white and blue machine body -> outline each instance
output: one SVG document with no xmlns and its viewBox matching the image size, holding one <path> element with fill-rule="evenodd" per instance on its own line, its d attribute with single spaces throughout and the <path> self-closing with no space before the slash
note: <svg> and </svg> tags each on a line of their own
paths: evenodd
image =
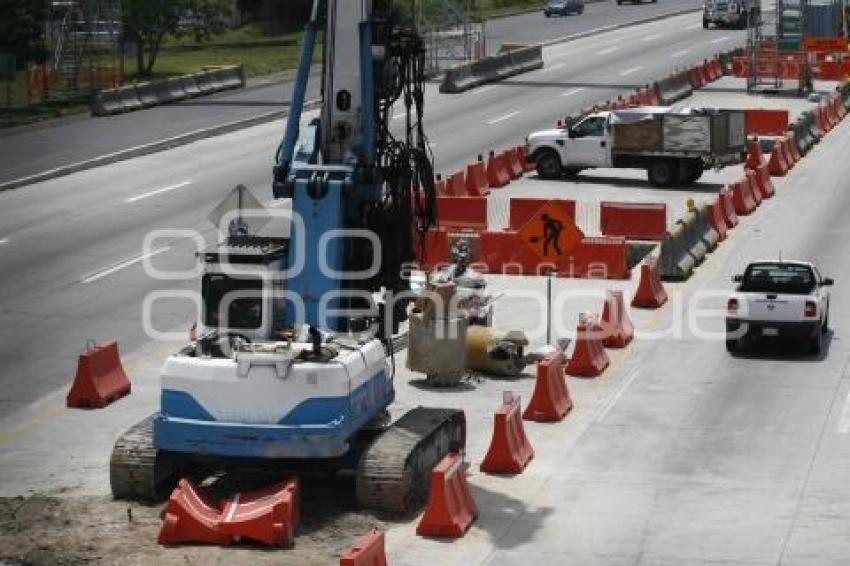
<svg viewBox="0 0 850 566">
<path fill-rule="evenodd" d="M 328 277 L 327 270 L 345 272 L 352 242 L 344 237 L 327 238 L 331 231 L 358 228 L 358 210 L 380 198 L 380 180 L 375 164 L 373 57 L 370 1 L 329 0 L 325 35 L 324 102 L 320 121 L 314 121 L 299 140 L 299 128 L 316 33 L 316 4 L 307 31 L 286 132 L 279 151 L 274 197 L 292 199 L 292 211 L 303 220 L 304 229 L 287 235 L 287 244 L 272 254 L 256 253 L 254 261 L 241 258 L 239 275 L 230 275 L 214 261 L 207 263 L 207 275 L 229 288 L 239 288 L 239 279 L 253 279 L 257 300 L 246 305 L 262 312 L 257 320 L 238 326 L 205 319 L 198 333 L 216 331 L 221 336 L 238 336 L 238 347 L 224 356 L 197 355 L 186 351 L 170 356 L 162 369 L 161 409 L 153 424 L 154 447 L 172 452 L 239 458 L 323 459 L 343 457 L 349 450 L 353 435 L 373 419 L 382 415 L 394 399 L 392 372 L 385 344 L 375 337 L 335 346 L 333 356 L 311 356 L 318 344 L 298 336 L 281 339 L 282 329 L 321 328 L 329 333 L 345 334 L 344 319 L 322 317 L 324 299 L 349 288 L 345 278 Z M 298 308 L 280 294 L 281 288 L 299 298 Z M 284 280 L 282 274 L 288 267 L 300 263 L 302 267 Z M 330 306 L 344 309 L 344 302 L 331 300 Z M 240 256 L 239 251 L 229 250 L 229 259 Z M 303 248 L 306 252 L 301 259 L 293 255 Z"/>
</svg>

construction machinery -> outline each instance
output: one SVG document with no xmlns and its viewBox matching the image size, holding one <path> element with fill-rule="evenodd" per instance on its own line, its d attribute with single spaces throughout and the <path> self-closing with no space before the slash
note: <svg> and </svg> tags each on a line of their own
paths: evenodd
<svg viewBox="0 0 850 566">
<path fill-rule="evenodd" d="M 391 422 L 387 408 L 394 402 L 394 349 L 412 297 L 404 268 L 415 256 L 417 238 L 436 223 L 432 162 L 422 125 L 425 51 L 421 40 L 389 0 L 329 0 L 323 27 L 316 0 L 306 29 L 288 123 L 275 160 L 273 190 L 276 199 L 291 205 L 291 220 L 285 233 L 259 235 L 239 212 L 227 222 L 227 237 L 213 249 L 201 254 L 204 266 L 202 289 L 204 308 L 196 339 L 167 359 L 163 367 L 160 410 L 125 433 L 115 444 L 109 469 L 114 497 L 158 500 L 168 495 L 178 478 L 199 469 L 228 470 L 254 466 L 356 474 L 356 501 L 362 508 L 405 513 L 426 497 L 431 469 L 450 451 L 462 450 L 465 444 L 465 416 L 461 410 L 419 407 Z M 301 131 L 307 82 L 317 35 L 323 29 L 321 113 Z M 390 119 L 404 116 L 396 133 L 390 131 Z"/>
</svg>

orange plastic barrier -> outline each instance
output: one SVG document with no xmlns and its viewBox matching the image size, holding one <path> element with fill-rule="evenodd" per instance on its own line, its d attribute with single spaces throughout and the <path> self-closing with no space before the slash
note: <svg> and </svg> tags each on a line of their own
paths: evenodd
<svg viewBox="0 0 850 566">
<path fill-rule="evenodd" d="M 763 202 L 763 197 L 757 182 L 757 176 L 755 171 L 744 169 L 745 177 L 744 181 L 745 185 L 745 189 L 748 189 L 757 208 Z"/>
<path fill-rule="evenodd" d="M 299 519 L 298 497 L 299 491 L 297 479 L 290 479 L 268 487 L 236 494 L 218 505 L 213 502 L 196 486 L 183 478 L 169 498 L 158 540 L 159 544 L 202 543 L 229 545 L 233 540 L 247 539 L 273 546 L 291 547 L 294 543 L 294 538 Z"/>
<path fill-rule="evenodd" d="M 511 399 L 501 405 L 494 415 L 494 423 L 493 434 L 490 445 L 484 459 L 480 465 L 480 470 L 485 473 L 506 474 L 520 474 L 534 456 L 534 451 L 524 431 L 522 415 L 520 409 L 520 397 L 511 394 Z"/>
<path fill-rule="evenodd" d="M 509 228 L 512 230 L 519 230 L 528 223 L 541 208 L 547 203 L 553 201 L 558 203 L 567 214 L 574 224 L 575 223 L 576 209 L 576 201 L 565 199 L 522 198 L 515 198 L 511 197 L 509 205 Z"/>
<path fill-rule="evenodd" d="M 799 150 L 796 140 L 793 136 L 789 135 L 785 137 L 788 140 L 787 145 L 791 156 L 795 164 L 799 162 L 803 158 Z"/>
<path fill-rule="evenodd" d="M 131 384 L 123 368 L 119 355 L 117 341 L 113 340 L 104 344 L 90 346 L 80 353 L 75 378 L 71 388 L 66 397 L 66 406 L 81 408 L 102 408 L 131 392 Z"/>
<path fill-rule="evenodd" d="M 449 228 L 463 228 L 481 231 L 486 230 L 487 224 L 487 199 L 483 197 L 437 197 L 437 211 L 439 226 Z"/>
<path fill-rule="evenodd" d="M 718 80 L 725 75 L 722 62 L 717 56 L 712 61 L 712 65 L 714 70 L 715 76 Z"/>
<path fill-rule="evenodd" d="M 224 501 L 218 527 L 219 532 L 236 540 L 247 539 L 268 545 L 290 548 L 294 545 L 295 535 L 300 518 L 299 499 L 299 482 L 294 478 L 268 487 L 239 493 Z"/>
<path fill-rule="evenodd" d="M 768 159 L 764 155 L 761 148 L 761 145 L 758 140 L 749 140 L 747 143 L 747 157 L 744 165 L 745 169 L 752 169 L 754 170 L 763 165 L 768 163 Z"/>
<path fill-rule="evenodd" d="M 489 273 L 499 273 L 507 275 L 541 275 L 551 271 L 558 271 L 558 266 L 544 262 L 526 246 L 521 242 L 516 231 L 503 231 L 499 232 L 481 232 L 479 243 L 480 261 L 486 265 Z"/>
<path fill-rule="evenodd" d="M 791 148 L 792 143 L 793 143 L 789 137 L 786 136 L 779 140 L 784 158 L 789 170 L 793 168 L 796 164 L 797 160 L 795 160 L 794 155 Z"/>
<path fill-rule="evenodd" d="M 772 150 L 768 166 L 770 175 L 775 176 L 784 176 L 788 173 L 789 167 L 785 157 L 781 140 L 777 140 Z"/>
<path fill-rule="evenodd" d="M 732 199 L 735 213 L 740 216 L 751 214 L 757 207 L 747 179 L 745 179 L 735 183 L 731 186 L 732 190 Z"/>
<path fill-rule="evenodd" d="M 458 171 L 449 176 L 446 185 L 447 196 L 458 197 L 468 196 L 467 193 L 464 171 Z"/>
<path fill-rule="evenodd" d="M 692 87 L 696 89 L 701 88 L 706 84 L 702 81 L 702 77 L 697 67 L 695 67 L 688 70 L 688 76 Z"/>
<path fill-rule="evenodd" d="M 520 163 L 515 149 L 510 149 L 503 152 L 504 159 L 508 165 L 508 170 L 512 179 L 517 179 L 523 176 L 525 169 Z"/>
<path fill-rule="evenodd" d="M 604 305 L 601 323 L 601 327 L 603 334 L 603 345 L 608 348 L 624 348 L 634 339 L 634 328 L 630 318 L 626 310 L 622 291 L 615 291 L 609 290 Z"/>
<path fill-rule="evenodd" d="M 600 202 L 600 225 L 602 234 L 608 236 L 620 236 L 632 239 L 649 240 L 663 240 L 667 228 L 666 205 L 662 203 L 632 203 Z"/>
<path fill-rule="evenodd" d="M 450 255 L 450 247 L 448 233 L 445 228 L 431 228 L 425 235 L 421 251 L 424 257 L 419 258 L 422 269 L 430 270 L 438 265 L 448 263 Z"/>
<path fill-rule="evenodd" d="M 221 513 L 215 504 L 193 484 L 185 479 L 181 479 L 176 488 L 171 494 L 165 510 L 163 523 L 158 536 L 158 543 L 163 545 L 185 543 L 203 543 L 223 545 L 228 545 L 232 540 L 230 536 L 220 533 L 218 529 L 218 525 Z"/>
<path fill-rule="evenodd" d="M 573 404 L 567 386 L 565 378 L 566 360 L 563 352 L 558 351 L 549 354 L 538 363 L 534 390 L 530 401 L 523 414 L 523 419 L 538 422 L 553 422 L 562 420 L 572 408 Z"/>
<path fill-rule="evenodd" d="M 579 321 L 574 351 L 566 369 L 566 373 L 571 376 L 582 377 L 597 377 L 607 368 L 610 362 L 601 339 L 602 331 L 593 318 L 582 315 Z"/>
<path fill-rule="evenodd" d="M 833 128 L 839 123 L 841 119 L 837 112 L 835 97 L 831 96 L 826 103 L 826 108 L 827 116 Z"/>
<path fill-rule="evenodd" d="M 753 135 L 780 136 L 787 132 L 789 125 L 789 114 L 788 110 L 759 109 L 747 109 L 745 111 L 746 135 Z"/>
<path fill-rule="evenodd" d="M 488 195 L 490 187 L 487 178 L 487 174 L 483 158 L 480 154 L 477 161 L 467 166 L 466 175 L 466 191 L 469 196 L 478 196 L 483 197 Z"/>
<path fill-rule="evenodd" d="M 419 536 L 446 537 L 458 538 L 462 536 L 478 516 L 478 510 L 468 486 L 461 456 L 456 453 L 450 453 L 432 470 L 428 503 L 416 531 Z"/>
<path fill-rule="evenodd" d="M 762 198 L 771 198 L 775 193 L 775 187 L 770 176 L 767 165 L 764 165 L 756 170 L 754 179 L 751 182 L 751 186 L 758 190 Z"/>
<path fill-rule="evenodd" d="M 749 71 L 749 62 L 746 56 L 740 56 L 738 57 L 734 57 L 732 61 L 732 71 L 733 75 L 737 78 L 747 78 Z"/>
<path fill-rule="evenodd" d="M 727 227 L 729 229 L 735 228 L 739 224 L 739 220 L 735 210 L 732 191 L 729 187 L 726 187 L 721 190 L 719 197 L 722 204 L 722 210 Z M 766 165 L 764 169 L 766 172 Z"/>
<path fill-rule="evenodd" d="M 615 237 L 584 237 L 571 253 L 565 270 L 570 276 L 603 279 L 627 279 L 631 276 L 628 266 L 628 252 L 625 238 Z"/>
<path fill-rule="evenodd" d="M 631 302 L 631 306 L 635 308 L 643 308 L 654 309 L 659 308 L 666 303 L 668 297 L 666 291 L 663 286 L 657 257 L 656 259 L 646 259 L 641 264 L 641 272 L 639 284 Z"/>
<path fill-rule="evenodd" d="M 727 235 L 727 226 L 723 210 L 723 205 L 721 197 L 719 196 L 709 205 L 709 216 L 708 218 L 710 226 L 718 233 L 719 241 L 725 240 Z"/>
<path fill-rule="evenodd" d="M 385 532 L 374 529 L 371 533 L 361 538 L 343 554 L 340 558 L 339 566 L 387 566 L 387 561 L 385 553 Z"/>
<path fill-rule="evenodd" d="M 708 60 L 704 60 L 703 65 L 698 69 L 701 73 L 705 84 L 708 84 L 714 81 L 715 79 L 713 72 L 713 68 Z"/>
<path fill-rule="evenodd" d="M 515 148 L 518 160 L 525 173 L 530 172 L 535 169 L 535 165 L 527 160 L 527 146 L 521 145 Z"/>
<path fill-rule="evenodd" d="M 490 151 L 489 158 L 486 169 L 488 184 L 490 188 L 498 188 L 506 186 L 511 180 L 507 165 L 501 157 L 502 156 L 496 156 L 493 151 Z"/>
</svg>

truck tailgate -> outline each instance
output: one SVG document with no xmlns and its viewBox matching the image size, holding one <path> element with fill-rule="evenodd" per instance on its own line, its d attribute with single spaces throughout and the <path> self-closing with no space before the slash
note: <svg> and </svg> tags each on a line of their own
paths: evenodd
<svg viewBox="0 0 850 566">
<path fill-rule="evenodd" d="M 745 301 L 746 307 L 740 311 L 740 318 L 756 321 L 798 321 L 803 319 L 806 299 L 812 300 L 806 295 L 779 295 L 771 293 L 747 293 Z"/>
</svg>

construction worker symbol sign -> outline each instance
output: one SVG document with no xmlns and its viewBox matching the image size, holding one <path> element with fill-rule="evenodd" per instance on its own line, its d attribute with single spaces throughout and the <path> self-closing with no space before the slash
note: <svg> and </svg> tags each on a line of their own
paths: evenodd
<svg viewBox="0 0 850 566">
<path fill-rule="evenodd" d="M 557 263 L 562 259 L 580 242 L 582 235 L 581 231 L 576 227 L 569 213 L 557 202 L 549 201 L 537 211 L 534 215 L 519 231 L 519 239 L 543 261 Z"/>
</svg>

